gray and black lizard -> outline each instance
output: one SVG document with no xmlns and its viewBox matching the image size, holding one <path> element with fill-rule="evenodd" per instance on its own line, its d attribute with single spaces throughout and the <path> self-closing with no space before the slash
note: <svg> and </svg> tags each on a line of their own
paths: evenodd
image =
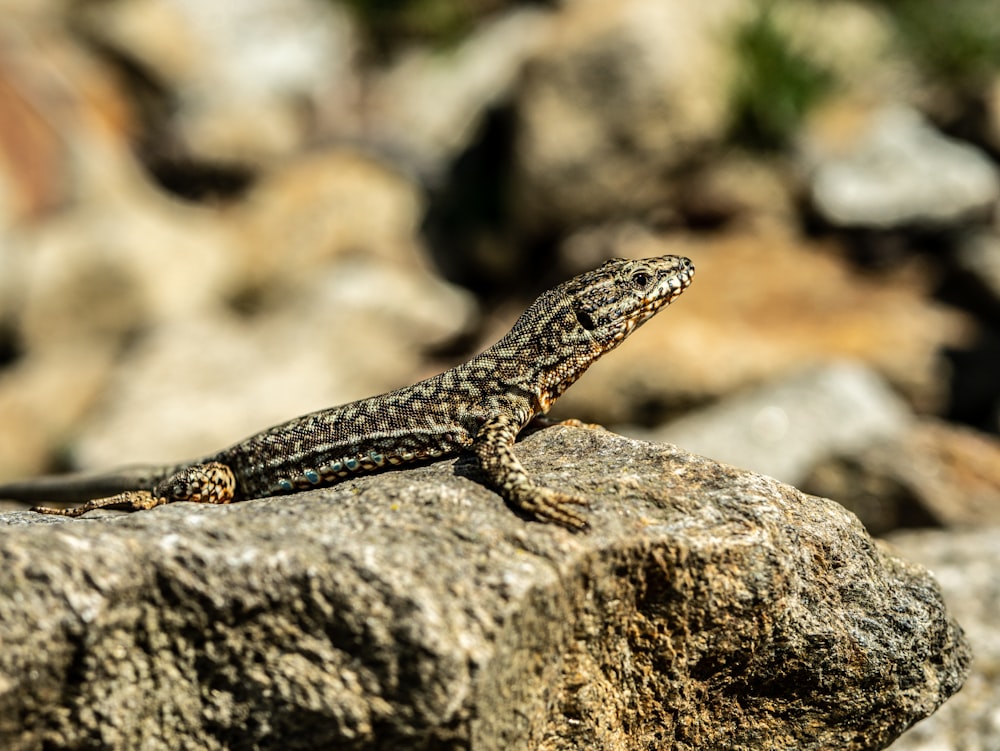
<svg viewBox="0 0 1000 751">
<path fill-rule="evenodd" d="M 129 468 L 103 475 L 51 477 L 0 486 L 0 497 L 28 501 L 88 502 L 75 508 L 61 509 L 36 506 L 33 511 L 76 517 L 94 509 L 116 506 L 138 510 L 178 501 L 219 503 L 286 494 L 334 483 L 349 476 L 470 451 L 477 456 L 487 481 L 508 503 L 534 519 L 585 530 L 587 522 L 570 507 L 584 503 L 578 498 L 534 483 L 512 450 L 517 435 L 529 422 L 546 414 L 554 401 L 596 360 L 619 345 L 631 332 L 679 296 L 691 282 L 695 268 L 686 257 L 666 256 L 637 260 L 615 259 L 544 292 L 521 316 L 508 334 L 470 361 L 411 386 L 377 396 L 314 412 L 265 430 L 211 456 L 179 465 Z"/>
</svg>

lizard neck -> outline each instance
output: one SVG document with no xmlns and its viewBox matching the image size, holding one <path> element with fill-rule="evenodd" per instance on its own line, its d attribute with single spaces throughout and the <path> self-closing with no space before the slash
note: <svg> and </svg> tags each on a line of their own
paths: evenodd
<svg viewBox="0 0 1000 751">
<path fill-rule="evenodd" d="M 605 352 L 580 324 L 567 295 L 557 290 L 552 290 L 539 297 L 521 316 L 507 334 L 473 361 L 494 369 L 495 376 L 510 391 L 513 387 L 531 401 L 531 412 L 544 414 L 558 397 L 583 374 L 588 367 Z"/>
</svg>

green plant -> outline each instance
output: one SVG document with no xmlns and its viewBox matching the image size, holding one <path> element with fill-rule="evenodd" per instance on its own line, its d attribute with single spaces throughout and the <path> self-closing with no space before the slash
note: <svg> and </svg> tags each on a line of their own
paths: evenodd
<svg viewBox="0 0 1000 751">
<path fill-rule="evenodd" d="M 995 0 L 951 0 L 945 3 L 938 0 L 886 0 L 885 5 L 894 17 L 903 42 L 911 54 L 929 75 L 936 76 L 947 84 L 969 90 L 976 90 L 1000 71 L 1000 8 Z"/>
<path fill-rule="evenodd" d="M 791 41 L 775 22 L 773 2 L 761 3 L 759 12 L 745 24 L 738 28 L 734 40 L 737 57 L 738 74 L 734 85 L 731 134 L 736 141 L 747 146 L 764 149 L 777 149 L 786 145 L 798 128 L 806 114 L 832 90 L 835 80 L 831 72 L 795 49 Z"/>
<path fill-rule="evenodd" d="M 380 53 L 384 54 L 404 42 L 416 40 L 444 46 L 453 43 L 469 32 L 479 18 L 503 5 L 499 0 L 475 0 L 471 2 L 454 2 L 450 0 L 343 0 L 352 10 Z"/>
</svg>

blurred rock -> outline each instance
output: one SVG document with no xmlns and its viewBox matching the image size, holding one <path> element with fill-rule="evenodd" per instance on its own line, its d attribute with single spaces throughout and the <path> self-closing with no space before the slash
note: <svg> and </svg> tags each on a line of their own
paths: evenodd
<svg viewBox="0 0 1000 751">
<path fill-rule="evenodd" d="M 859 455 L 880 442 L 898 437 L 908 426 L 911 414 L 905 403 L 872 371 L 853 363 L 836 363 L 768 383 L 749 392 L 740 392 L 640 437 L 679 445 L 692 452 L 768 475 L 793 485 L 799 485 L 819 462 L 837 454 Z"/>
<path fill-rule="evenodd" d="M 355 63 L 357 40 L 349 17 L 342 4 L 317 0 L 249 0 L 220 4 L 189 0 L 111 0 L 107 2 L 80 4 L 71 10 L 75 22 L 150 79 L 169 102 L 162 116 L 170 120 L 153 124 L 164 131 L 158 135 L 171 141 L 166 147 L 178 150 L 189 158 L 213 161 L 256 162 L 295 152 L 321 131 L 334 132 L 357 126 L 350 119 L 359 95 Z"/>
<path fill-rule="evenodd" d="M 307 412 L 383 392 L 409 384 L 425 376 L 427 349 L 467 327 L 475 308 L 469 296 L 427 274 L 422 275 L 361 254 L 315 270 L 277 306 L 244 318 L 222 312 L 209 316 L 177 320 L 155 329 L 129 352 L 108 387 L 108 402 L 78 428 L 73 454 L 75 466 L 93 469 L 133 462 L 173 462 L 223 448 L 256 431 Z"/>
<path fill-rule="evenodd" d="M 20 358 L 13 364 L 0 370 L 0 478 L 26 477 L 52 470 L 53 455 L 59 453 L 80 422 L 97 403 L 107 385 L 112 373 L 114 349 L 105 343 L 88 340 L 75 345 L 46 349 Z"/>
<path fill-rule="evenodd" d="M 718 143 L 728 123 L 728 85 L 733 61 L 726 33 L 736 14 L 747 7 L 740 1 L 695 4 L 657 0 L 626 0 L 617 3 L 571 2 L 562 7 L 538 56 L 530 63 L 518 97 L 516 161 L 511 192 L 520 223 L 528 228 L 561 226 L 626 214 L 646 213 L 660 208 L 672 195 L 669 174 L 709 144 Z"/>
<path fill-rule="evenodd" d="M 795 195 L 797 183 L 790 175 L 791 169 L 780 159 L 769 159 L 744 153 L 729 153 L 711 161 L 686 179 L 685 188 L 674 203 L 686 226 L 713 228 L 735 224 L 741 227 L 747 226 L 762 231 L 787 228 L 799 221 Z"/>
<path fill-rule="evenodd" d="M 1000 441 L 996 437 L 936 421 L 924 420 L 861 451 L 840 450 L 816 467 L 800 485 L 805 491 L 837 500 L 856 513 L 872 534 L 881 535 L 900 527 L 937 525 L 951 527 L 1000 526 Z"/>
<path fill-rule="evenodd" d="M 613 425 L 627 423 L 652 426 L 684 408 L 821 363 L 845 359 L 861 362 L 881 374 L 921 412 L 943 408 L 948 392 L 943 348 L 962 344 L 970 337 L 971 323 L 964 315 L 927 299 L 929 281 L 906 269 L 879 276 L 861 274 L 832 252 L 777 233 L 732 235 L 698 239 L 688 236 L 606 231 L 603 246 L 593 237 L 587 247 L 602 249 L 604 256 L 638 257 L 677 253 L 691 257 L 698 271 L 693 284 L 680 300 L 634 335 L 616 353 L 596 363 L 556 406 L 557 414 Z"/>
<path fill-rule="evenodd" d="M 382 162 L 344 147 L 313 151 L 272 169 L 240 202 L 226 212 L 242 248 L 244 282 L 265 295 L 295 294 L 293 288 L 309 281 L 318 270 L 345 257 L 367 255 L 391 265 L 427 275 L 429 266 L 419 240 L 419 229 L 424 207 L 422 195 L 412 181 Z"/>
<path fill-rule="evenodd" d="M 20 237 L 24 293 L 19 315 L 24 349 L 37 351 L 97 338 L 119 344 L 136 333 L 169 320 L 203 314 L 223 305 L 227 296 L 234 293 L 239 277 L 239 250 L 229 229 L 215 213 L 170 202 L 137 181 L 129 195 L 94 197 Z"/>
<path fill-rule="evenodd" d="M 477 309 L 471 296 L 439 280 L 431 271 L 416 237 L 422 206 L 414 185 L 379 163 L 348 150 L 331 150 L 293 161 L 271 172 L 238 204 L 224 212 L 203 212 L 181 206 L 169 232 L 151 225 L 146 236 L 125 236 L 104 281 L 135 266 L 142 270 L 137 279 L 119 278 L 121 290 L 102 294 L 100 285 L 82 285 L 100 298 L 75 307 L 78 324 L 92 327 L 109 304 L 108 318 L 154 324 L 129 350 L 106 389 L 111 397 L 78 429 L 73 446 L 74 463 L 93 468 L 133 461 L 175 461 L 226 446 L 255 431 L 306 412 L 406 385 L 427 375 L 427 352 L 467 330 Z M 154 316 L 140 308 L 163 298 L 173 306 Z M 73 253 L 72 258 L 93 264 L 101 253 Z M 111 316 L 131 299 L 139 312 Z M 144 214 L 134 210 L 120 227 L 131 227 Z M 68 285 L 73 280 L 74 265 L 68 262 L 64 271 Z M 216 255 L 227 264 L 210 263 Z M 64 300 L 81 299 L 66 292 Z"/>
<path fill-rule="evenodd" d="M 0 151 L 0 227 L 7 227 L 53 209 L 66 198 L 70 177 L 68 169 L 69 157 L 58 133 L 38 109 L 45 96 L 19 69 L 21 62 L 9 47 L 8 34 L 0 28 Z"/>
<path fill-rule="evenodd" d="M 432 184 L 439 182 L 455 158 L 470 145 L 490 108 L 509 102 L 527 59 L 538 51 L 549 32 L 551 14 L 531 8 L 519 8 L 485 21 L 453 47 L 445 49 L 412 48 L 386 69 L 375 70 L 367 82 L 364 109 L 366 138 L 381 145 Z"/>
<path fill-rule="evenodd" d="M 858 130 L 839 143 L 821 142 L 814 138 L 807 144 L 813 169 L 811 192 L 814 208 L 828 223 L 843 227 L 887 228 L 905 225 L 955 225 L 977 214 L 986 214 L 1000 196 L 1000 180 L 997 169 L 985 154 L 971 145 L 948 138 L 935 130 L 914 111 L 897 106 L 876 110 Z"/>
<path fill-rule="evenodd" d="M 0 29 L 0 233 L 22 229 L 95 192 L 119 194 L 133 184 L 136 172 L 129 147 L 129 135 L 135 123 L 131 105 L 116 81 L 90 51 L 76 41 L 66 29 L 56 8 L 27 3 L 4 9 Z M 11 252 L 0 242 L 0 255 Z"/>
<path fill-rule="evenodd" d="M 414 185 L 379 163 L 344 149 L 289 162 L 260 181 L 243 201 L 221 212 L 169 201 L 137 179 L 130 193 L 85 202 L 18 238 L 18 246 L 4 248 L 16 262 L 7 313 L 20 336 L 21 359 L 41 387 L 60 382 L 54 375 L 42 376 L 31 363 L 94 376 L 81 379 L 82 397 L 29 398 L 22 379 L 11 380 L 10 395 L 21 404 L 7 428 L 38 422 L 37 440 L 0 442 L 0 470 L 18 474 L 39 469 L 67 450 L 75 465 L 93 467 L 144 459 L 174 461 L 230 444 L 253 431 L 309 411 L 406 385 L 428 374 L 427 353 L 469 329 L 477 308 L 469 295 L 439 280 L 426 260 L 417 236 L 422 206 Z M 64 414 L 49 419 L 40 413 L 63 408 Z M 109 368 L 109 352 L 119 354 L 113 369 Z M 73 357 L 96 357 L 93 362 L 73 362 Z"/>
<path fill-rule="evenodd" d="M 977 287 L 987 295 L 992 305 L 1000 306 L 1000 235 L 995 231 L 982 230 L 970 234 L 961 244 L 956 255 L 956 261 L 959 268 L 975 280 Z"/>
<path fill-rule="evenodd" d="M 950 610 L 963 627 L 973 655 L 970 673 L 961 691 L 932 716 L 916 724 L 889 747 L 893 751 L 996 751 L 1000 735 L 1000 628 L 1000 575 L 1000 527 L 994 526 L 971 530 L 936 530 L 896 532 L 888 540 L 899 553 L 929 568 L 938 582 Z"/>
<path fill-rule="evenodd" d="M 169 204 L 153 194 L 138 189 L 130 200 L 115 198 L 80 203 L 55 219 L 8 238 L 4 251 L 18 256 L 12 267 L 9 325 L 15 333 L 17 346 L 13 361 L 0 372 L 0 408 L 4 437 L 0 442 L 0 474 L 18 476 L 40 471 L 65 454 L 78 438 L 81 422 L 116 404 L 116 376 L 122 355 L 159 327 L 219 313 L 237 278 L 236 252 L 230 233 L 217 218 L 196 209 Z M 200 357 L 192 353 L 187 369 L 196 373 Z M 155 436 L 161 426 L 147 423 L 146 432 Z M 214 347 L 201 338 L 195 342 L 201 349 Z"/>
</svg>

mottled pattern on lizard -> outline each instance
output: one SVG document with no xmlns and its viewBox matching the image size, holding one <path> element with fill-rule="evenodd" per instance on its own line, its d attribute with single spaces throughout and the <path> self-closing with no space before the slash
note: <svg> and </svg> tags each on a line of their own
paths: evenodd
<svg viewBox="0 0 1000 751">
<path fill-rule="evenodd" d="M 545 415 L 554 401 L 596 360 L 620 344 L 635 329 L 679 296 L 690 283 L 695 270 L 688 259 L 674 255 L 637 260 L 613 259 L 544 293 L 524 312 L 507 335 L 470 361 L 416 384 L 378 396 L 311 413 L 263 431 L 220 452 L 189 463 L 160 467 L 141 467 L 88 478 L 57 477 L 0 486 L 0 497 L 27 501 L 89 501 L 71 510 L 35 506 L 37 512 L 75 516 L 111 505 L 141 510 L 176 501 L 219 503 L 285 494 L 328 485 L 352 475 L 471 451 L 477 456 L 488 483 L 511 505 L 538 520 L 557 523 L 571 529 L 586 529 L 587 523 L 571 506 L 583 504 L 579 498 L 535 484 L 512 450 L 517 434 L 534 418 Z"/>
</svg>

